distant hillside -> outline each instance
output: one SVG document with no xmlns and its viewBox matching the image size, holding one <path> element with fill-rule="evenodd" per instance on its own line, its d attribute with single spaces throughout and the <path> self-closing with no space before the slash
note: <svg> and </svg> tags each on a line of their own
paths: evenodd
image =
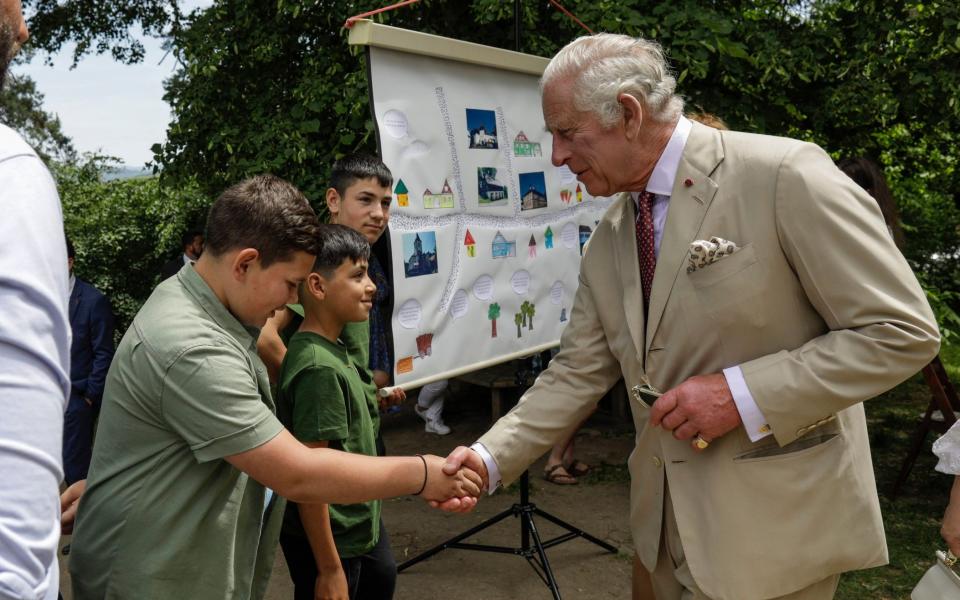
<svg viewBox="0 0 960 600">
<path fill-rule="evenodd" d="M 144 167 L 135 167 L 127 165 L 122 165 L 103 174 L 104 180 L 121 180 L 144 177 L 149 177 L 153 175 L 152 170 Z"/>
</svg>

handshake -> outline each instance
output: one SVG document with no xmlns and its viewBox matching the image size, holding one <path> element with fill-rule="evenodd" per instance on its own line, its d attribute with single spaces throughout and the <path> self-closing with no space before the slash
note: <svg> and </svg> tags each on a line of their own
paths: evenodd
<svg viewBox="0 0 960 600">
<path fill-rule="evenodd" d="M 431 455 L 422 456 L 426 469 L 426 477 L 422 489 L 418 495 L 425 499 L 433 507 L 447 512 L 464 513 L 473 510 L 481 493 L 489 489 L 488 473 L 485 464 L 477 452 L 467 447 L 459 446 L 446 459 Z"/>
</svg>

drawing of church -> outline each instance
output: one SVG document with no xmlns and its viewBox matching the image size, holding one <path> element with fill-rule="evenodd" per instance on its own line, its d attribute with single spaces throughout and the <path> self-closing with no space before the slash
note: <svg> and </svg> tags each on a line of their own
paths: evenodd
<svg viewBox="0 0 960 600">
<path fill-rule="evenodd" d="M 528 139 L 522 131 L 520 131 L 514 141 L 514 154 L 518 157 L 538 157 L 542 156 L 541 147 L 540 143 L 528 141 Z"/>
<path fill-rule="evenodd" d="M 452 190 L 446 178 L 443 184 L 442 191 L 438 194 L 433 194 L 428 187 L 424 192 L 423 197 L 423 205 L 424 209 L 431 209 L 454 208 L 454 198 Z"/>
</svg>

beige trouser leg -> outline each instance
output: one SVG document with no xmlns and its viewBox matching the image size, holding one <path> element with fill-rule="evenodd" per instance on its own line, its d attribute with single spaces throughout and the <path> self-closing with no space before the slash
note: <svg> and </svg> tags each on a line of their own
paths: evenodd
<svg viewBox="0 0 960 600">
<path fill-rule="evenodd" d="M 650 575 L 656 600 L 712 600 L 699 589 L 694 581 L 684 554 L 673 510 L 670 492 L 665 481 L 664 490 L 664 518 L 657 564 L 655 569 Z M 831 600 L 834 595 L 841 575 L 835 574 L 801 590 L 769 600 Z"/>
<path fill-rule="evenodd" d="M 656 600 L 652 587 L 651 576 L 637 556 L 634 556 L 633 563 L 632 588 L 632 600 Z"/>
</svg>

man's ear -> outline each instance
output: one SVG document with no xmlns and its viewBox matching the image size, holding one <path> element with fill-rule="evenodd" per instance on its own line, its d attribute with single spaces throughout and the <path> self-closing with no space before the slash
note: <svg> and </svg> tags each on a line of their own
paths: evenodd
<svg viewBox="0 0 960 600">
<path fill-rule="evenodd" d="M 325 198 L 327 207 L 330 214 L 332 223 L 336 223 L 341 207 L 342 199 L 339 193 L 335 188 L 332 187 L 327 189 Z"/>
<path fill-rule="evenodd" d="M 639 100 L 630 94 L 624 93 L 620 93 L 617 98 L 621 106 L 622 114 L 622 121 L 626 138 L 630 141 L 635 141 L 639 136 L 644 116 L 643 107 Z"/>
<path fill-rule="evenodd" d="M 247 274 L 254 264 L 259 263 L 260 256 L 258 250 L 254 248 L 246 248 L 239 251 L 234 257 L 231 265 L 233 274 L 235 278 L 241 281 L 245 279 Z"/>
</svg>

